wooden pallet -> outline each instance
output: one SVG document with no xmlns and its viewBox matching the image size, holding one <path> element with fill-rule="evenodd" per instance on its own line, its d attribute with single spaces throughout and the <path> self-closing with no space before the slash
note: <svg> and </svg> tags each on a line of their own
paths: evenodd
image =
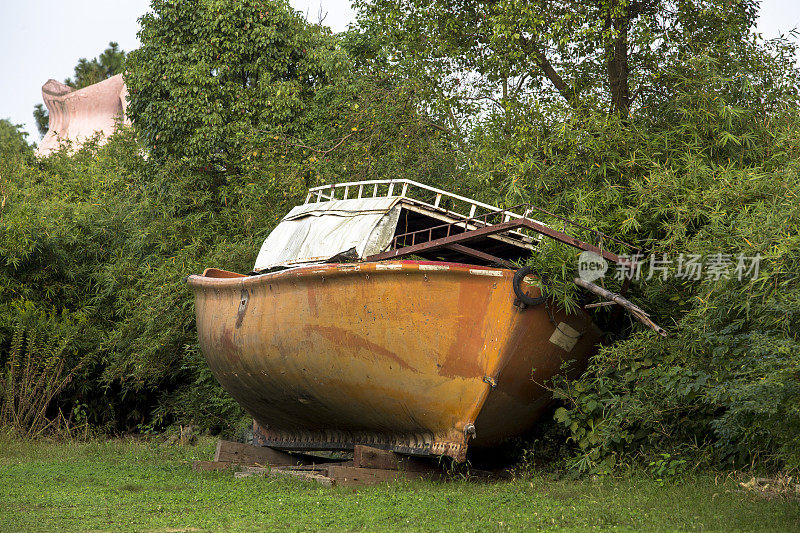
<svg viewBox="0 0 800 533">
<path fill-rule="evenodd" d="M 406 456 L 393 452 L 361 445 L 355 446 L 353 460 L 342 461 L 298 453 L 291 453 L 271 448 L 219 440 L 213 461 L 194 461 L 193 468 L 197 471 L 217 471 L 231 469 L 237 469 L 233 476 L 240 478 L 255 476 L 292 477 L 327 485 L 347 486 L 368 485 L 405 479 L 431 479 L 438 480 L 445 477 L 445 473 L 438 463 L 418 458 Z M 481 472 L 472 470 L 471 474 L 483 477 L 491 476 L 488 472 Z"/>
</svg>

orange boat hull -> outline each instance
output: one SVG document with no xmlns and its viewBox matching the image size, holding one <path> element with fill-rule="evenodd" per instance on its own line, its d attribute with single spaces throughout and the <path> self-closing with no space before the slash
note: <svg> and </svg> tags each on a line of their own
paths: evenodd
<svg viewBox="0 0 800 533">
<path fill-rule="evenodd" d="M 491 446 L 530 430 L 551 399 L 541 385 L 559 371 L 564 361 L 575 360 L 574 368 L 582 368 L 599 343 L 600 331 L 585 314 L 570 315 L 541 306 L 523 309 L 515 305 L 511 270 L 421 261 L 317 265 L 250 277 L 214 270 L 188 278 L 196 296 L 197 324 L 201 347 L 211 369 L 224 388 L 255 418 L 263 444 L 290 449 L 349 449 L 355 444 L 368 444 L 407 453 L 447 455 L 463 461 L 468 446 Z"/>
</svg>

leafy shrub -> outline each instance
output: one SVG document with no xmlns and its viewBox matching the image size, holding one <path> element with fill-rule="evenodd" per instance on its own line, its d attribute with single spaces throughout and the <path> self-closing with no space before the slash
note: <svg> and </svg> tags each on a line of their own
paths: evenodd
<svg viewBox="0 0 800 533">
<path fill-rule="evenodd" d="M 721 76 L 712 63 L 698 61 L 695 80 L 683 80 L 674 105 L 692 113 L 677 132 L 673 125 L 661 131 L 652 129 L 638 140 L 636 169 L 631 172 L 623 205 L 598 203 L 596 210 L 610 209 L 607 219 L 636 221 L 631 230 L 652 254 L 715 254 L 761 256 L 758 276 L 707 278 L 695 281 L 676 279 L 642 279 L 634 296 L 672 331 L 668 340 L 643 331 L 617 344 L 604 347 L 591 363 L 588 373 L 572 384 L 561 380 L 556 386 L 557 396 L 567 402 L 556 414 L 560 422 L 570 429 L 579 450 L 573 466 L 583 471 L 602 470 L 622 455 L 690 447 L 706 460 L 737 467 L 752 464 L 797 467 L 799 455 L 797 432 L 800 422 L 798 375 L 800 371 L 800 339 L 792 325 L 800 311 L 798 287 L 800 210 L 795 191 L 800 187 L 796 157 L 798 146 L 796 110 L 790 107 L 756 121 L 756 109 L 731 110 L 716 103 L 709 86 L 733 93 L 737 81 Z M 693 113 L 698 113 L 709 132 L 701 133 Z M 575 275 L 573 268 L 561 278 Z M 551 265 L 555 278 L 561 274 Z"/>
<path fill-rule="evenodd" d="M 84 362 L 72 352 L 74 339 L 83 319 L 80 313 L 71 315 L 66 312 L 57 313 L 53 311 L 47 312 L 37 309 L 33 303 L 17 301 L 12 304 L 15 314 L 13 331 L 6 356 L 2 361 L 2 375 L 0 379 L 0 423 L 25 437 L 40 435 L 48 430 L 59 430 L 64 422 L 63 413 L 59 410 L 56 417 L 48 409 L 79 372 Z"/>
</svg>

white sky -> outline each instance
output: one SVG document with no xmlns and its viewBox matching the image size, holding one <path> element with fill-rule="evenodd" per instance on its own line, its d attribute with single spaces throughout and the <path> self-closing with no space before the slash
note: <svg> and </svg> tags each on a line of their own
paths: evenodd
<svg viewBox="0 0 800 533">
<path fill-rule="evenodd" d="M 148 10 L 150 0 L 0 0 L 0 118 L 9 118 L 13 123 L 22 124 L 29 133 L 28 140 L 38 141 L 39 137 L 32 116 L 33 106 L 41 101 L 41 87 L 50 77 L 61 81 L 71 76 L 79 57 L 94 58 L 104 50 L 110 41 L 117 41 L 123 50 L 129 51 L 138 47 L 138 18 Z M 800 0 L 762 0 L 762 8 L 758 29 L 766 39 L 800 26 Z M 306 15 L 308 20 L 317 23 L 320 12 L 327 14 L 323 22 L 335 31 L 343 31 L 355 17 L 349 0 L 289 0 L 292 5 Z"/>
</svg>

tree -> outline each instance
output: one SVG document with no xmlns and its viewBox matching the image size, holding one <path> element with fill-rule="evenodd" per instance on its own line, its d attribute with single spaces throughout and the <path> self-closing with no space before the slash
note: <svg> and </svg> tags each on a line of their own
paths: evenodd
<svg viewBox="0 0 800 533">
<path fill-rule="evenodd" d="M 97 57 L 93 59 L 80 58 L 74 69 L 74 77 L 65 79 L 64 83 L 69 86 L 78 89 L 97 83 L 123 72 L 126 53 L 120 49 L 118 43 L 112 41 L 106 49 Z M 40 135 L 44 136 L 49 128 L 49 118 L 47 109 L 40 103 L 35 105 L 33 115 Z"/>
<path fill-rule="evenodd" d="M 130 54 L 126 79 L 131 95 L 128 112 L 155 157 L 178 156 L 196 168 L 203 167 L 210 171 L 234 172 L 260 138 L 301 135 L 307 125 L 304 119 L 316 93 L 346 72 L 345 54 L 327 30 L 309 24 L 283 0 L 248 0 L 241 2 L 226 0 L 192 0 L 178 3 L 157 0 L 152 3 L 152 11 L 142 17 L 140 36 L 142 46 Z"/>
<path fill-rule="evenodd" d="M 45 135 L 49 129 L 49 115 L 48 111 L 42 103 L 37 103 L 34 107 L 33 116 L 35 120 L 38 132 L 42 138 Z"/>
<path fill-rule="evenodd" d="M 625 116 L 644 92 L 657 85 L 658 74 L 666 64 L 723 43 L 746 43 L 756 15 L 758 2 L 754 0 L 720 1 L 694 0 L 603 0 L 596 2 L 569 0 L 499 1 L 455 0 L 357 0 L 359 23 L 365 32 L 382 37 L 402 68 L 428 77 L 427 86 L 440 97 L 457 95 L 507 111 L 510 103 L 558 97 L 573 110 L 602 107 Z M 464 99 L 450 98 L 448 104 L 465 104 Z"/>
<path fill-rule="evenodd" d="M 64 83 L 69 86 L 78 89 L 97 83 L 115 75 L 123 72 L 126 55 L 124 51 L 120 49 L 118 43 L 112 41 L 106 49 L 96 58 L 89 60 L 85 58 L 80 58 L 74 69 L 74 78 L 67 78 Z"/>
<path fill-rule="evenodd" d="M 23 126 L 19 124 L 14 124 L 7 119 L 0 119 L 0 153 L 9 154 L 13 153 L 20 154 L 26 154 L 31 152 L 31 147 L 26 140 L 27 132 L 22 131 Z"/>
</svg>

